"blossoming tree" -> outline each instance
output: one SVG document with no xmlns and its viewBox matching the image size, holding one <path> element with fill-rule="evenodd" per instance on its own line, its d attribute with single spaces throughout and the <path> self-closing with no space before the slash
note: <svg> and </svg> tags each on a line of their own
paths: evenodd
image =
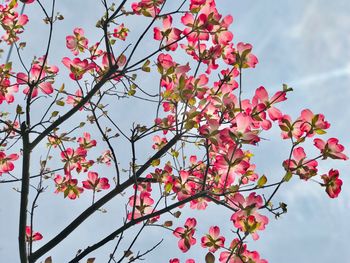
<svg viewBox="0 0 350 263">
<path fill-rule="evenodd" d="M 20 199 L 18 234 L 19 255 L 21 262 L 63 262 L 50 257 L 50 252 L 77 228 L 112 199 L 124 200 L 125 213 L 119 215 L 120 224 L 99 241 L 72 254 L 71 262 L 94 262 L 96 250 L 110 242 L 115 242 L 115 247 L 108 257 L 110 262 L 132 262 L 142 259 L 155 249 L 162 249 L 159 242 L 142 252 L 132 253 L 136 241 L 149 226 L 158 227 L 178 241 L 179 253 L 185 253 L 195 246 L 201 247 L 203 254 L 198 256 L 197 262 L 265 263 L 258 252 L 249 249 L 248 239 L 257 240 L 269 221 L 269 214 L 277 217 L 287 212 L 287 204 L 273 200 L 282 184 L 286 184 L 294 177 L 319 184 L 332 199 L 340 194 L 342 184 L 338 170 L 332 169 L 326 174 L 318 173 L 319 162 L 329 159 L 347 160 L 343 147 L 336 138 L 321 139 L 330 125 L 323 115 L 304 108 L 296 119 L 278 110 L 278 104 L 286 100 L 292 89 L 285 84 L 276 94 L 269 94 L 265 87 L 258 87 L 251 98 L 242 97 L 244 72 L 255 67 L 258 61 L 252 50 L 252 45 L 242 42 L 234 43 L 230 29 L 233 19 L 231 15 L 223 16 L 217 8 L 215 0 L 141 0 L 130 3 L 126 0 L 97 2 L 105 9 L 96 25 L 101 32 L 97 39 L 88 36 L 82 27 L 72 28 L 71 34 L 64 37 L 69 55 L 62 57 L 59 65 L 49 64 L 55 55 L 52 51 L 54 28 L 59 26 L 64 17 L 55 11 L 55 0 L 43 3 L 39 0 L 9 0 L 0 5 L 1 37 L 8 59 L 0 65 L 0 165 L 1 186 L 18 183 Z M 251 149 L 258 151 L 258 143 L 273 125 L 280 127 L 282 140 L 290 140 L 290 152 L 281 166 L 284 171 L 276 181 L 257 173 Z M 85 208 L 63 229 L 41 230 L 35 219 L 44 215 L 37 209 L 43 196 L 54 194 L 72 202 L 80 198 L 91 199 L 91 204 Z M 48 31 L 46 49 L 28 64 L 22 56 L 27 44 L 22 34 L 30 24 L 30 13 L 24 14 L 25 6 L 30 4 L 42 12 Z M 231 216 L 207 227 L 207 231 L 201 233 L 195 228 L 202 223 L 200 218 L 185 216 L 189 209 L 202 210 L 215 205 L 229 211 Z M 153 109 L 151 121 L 136 123 L 127 116 L 135 101 Z M 113 106 L 123 100 L 127 101 L 123 115 L 129 126 L 125 129 L 113 112 Z M 137 229 L 138 233 L 125 250 L 122 246 L 123 237 L 131 229 Z M 311 140 L 319 154 L 313 156 L 305 152 L 302 144 Z M 223 220 L 232 226 L 232 232 L 226 233 L 219 228 Z M 142 19 L 138 26 L 144 31 L 134 36 L 135 19 Z M 169 263 L 179 263 L 179 258 L 168 258 Z M 47 240 L 45 231 L 50 231 L 53 238 Z M 141 145 L 146 145 L 150 151 L 141 150 Z M 152 49 L 141 48 L 152 43 Z M 190 258 L 185 263 L 196 262 Z M 122 142 L 122 149 L 116 145 Z M 131 157 L 124 157 L 127 151 Z"/>
</svg>

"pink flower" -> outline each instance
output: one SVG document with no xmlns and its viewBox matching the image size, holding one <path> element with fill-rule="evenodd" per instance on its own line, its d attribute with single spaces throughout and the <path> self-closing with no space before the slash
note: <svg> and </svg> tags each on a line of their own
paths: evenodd
<svg viewBox="0 0 350 263">
<path fill-rule="evenodd" d="M 282 91 L 280 91 L 276 93 L 270 98 L 266 90 L 263 86 L 260 86 L 256 91 L 252 101 L 253 104 L 258 105 L 259 103 L 263 104 L 263 109 L 267 109 L 267 111 L 271 120 L 276 121 L 274 120 L 278 120 L 282 117 L 282 113 L 278 109 L 273 106 L 272 105 L 276 103 L 281 102 L 287 99 L 286 97 L 286 93 Z"/>
<path fill-rule="evenodd" d="M 80 53 L 78 52 L 84 52 L 84 50 L 88 48 L 88 40 L 84 35 L 84 30 L 81 28 L 75 28 L 73 32 L 74 34 L 74 36 L 70 35 L 66 37 L 66 47 L 71 50 L 74 55 L 76 56 Z"/>
<path fill-rule="evenodd" d="M 24 25 L 28 23 L 28 16 L 24 14 L 22 15 L 18 14 L 18 12 L 16 12 L 17 6 L 18 8 L 18 3 L 14 1 L 10 2 L 12 3 L 4 5 L 0 4 L 0 24 L 4 30 L 5 32 L 3 36 L 1 38 L 9 45 L 10 45 L 18 41 L 19 39 L 18 35 L 24 32 Z"/>
<path fill-rule="evenodd" d="M 158 57 L 158 67 L 161 67 L 161 73 L 163 74 L 162 72 L 166 73 L 170 68 L 176 66 L 176 64 L 173 60 L 171 56 L 172 55 L 161 53 Z"/>
<path fill-rule="evenodd" d="M 84 132 L 83 135 L 83 137 L 79 137 L 77 141 L 79 143 L 79 147 L 80 147 L 84 149 L 89 149 L 96 146 L 97 143 L 96 140 L 91 140 L 91 137 L 90 133 L 86 132 Z"/>
<path fill-rule="evenodd" d="M 125 41 L 129 31 L 129 29 L 124 26 L 124 23 L 121 24 L 115 29 L 114 30 L 113 36 L 121 40 Z"/>
<path fill-rule="evenodd" d="M 193 11 L 200 9 L 206 2 L 208 0 L 191 0 L 190 5 L 190 10 Z"/>
<path fill-rule="evenodd" d="M 97 58 L 102 56 L 104 53 L 104 51 L 100 49 L 99 50 L 100 42 L 98 42 L 96 43 L 89 48 L 90 55 L 91 55 L 90 59 L 92 60 L 96 60 Z"/>
<path fill-rule="evenodd" d="M 69 95 L 68 95 L 66 100 L 67 104 L 71 104 L 71 105 L 75 106 L 79 103 L 83 96 L 82 92 L 79 88 L 75 93 L 75 96 Z M 83 110 L 83 107 L 82 107 L 78 109 L 80 110 L 79 111 Z"/>
<path fill-rule="evenodd" d="M 233 39 L 233 33 L 229 31 L 228 32 L 228 27 L 232 24 L 233 20 L 233 17 L 230 15 L 226 16 L 225 16 L 220 23 L 220 25 L 215 29 L 216 33 L 214 35 L 213 40 L 214 44 L 219 44 L 223 46 L 230 44 Z"/>
<path fill-rule="evenodd" d="M 154 39 L 160 41 L 164 39 L 166 40 L 166 45 L 171 45 L 166 48 L 167 51 L 172 50 L 170 51 L 174 51 L 178 48 L 178 43 L 176 41 L 180 39 L 182 31 L 174 27 L 172 27 L 172 17 L 169 15 L 163 18 L 163 29 L 161 29 L 157 27 L 154 28 Z"/>
<path fill-rule="evenodd" d="M 0 82 L 0 103 L 1 105 L 3 101 L 6 101 L 8 104 L 13 103 L 14 99 L 14 94 L 18 92 L 18 86 L 16 85 L 11 85 L 9 80 L 3 80 L 1 81 Z"/>
<path fill-rule="evenodd" d="M 84 188 L 89 189 L 100 193 L 101 189 L 105 190 L 110 188 L 110 186 L 107 178 L 103 177 L 102 178 L 98 178 L 98 174 L 95 172 L 88 172 L 88 180 L 84 181 L 82 181 L 83 185 Z"/>
<path fill-rule="evenodd" d="M 1 151 L 0 152 L 0 177 L 3 173 L 7 173 L 13 171 L 15 167 L 12 161 L 18 160 L 19 156 L 18 154 L 11 154 L 6 156 L 5 152 Z"/>
<path fill-rule="evenodd" d="M 75 169 L 79 172 L 82 170 L 83 165 L 86 161 L 85 157 L 86 159 L 87 152 L 85 149 L 78 147 L 76 150 L 69 148 L 61 152 L 62 162 L 64 162 L 64 170 L 66 175 L 70 175 L 71 171 Z"/>
<path fill-rule="evenodd" d="M 49 78 L 49 77 L 53 79 L 54 76 L 59 72 L 59 68 L 57 66 L 53 65 L 48 65 L 47 63 L 47 59 L 45 59 L 45 55 L 42 55 L 44 56 L 38 58 L 38 59 L 33 61 L 33 67 L 37 67 L 37 68 L 41 69 L 47 74 L 46 77 Z"/>
<path fill-rule="evenodd" d="M 306 155 L 303 148 L 301 147 L 296 147 L 293 151 L 293 155 L 294 159 L 288 160 L 290 159 L 283 161 L 283 165 L 286 171 L 296 172 L 295 173 L 302 179 L 307 180 L 316 175 L 318 170 L 317 169 L 318 164 L 316 160 L 308 160 L 306 159 Z"/>
<path fill-rule="evenodd" d="M 110 150 L 106 150 L 106 152 L 105 150 L 99 158 L 98 157 L 98 162 L 101 163 L 103 163 L 107 165 L 108 166 L 112 165 L 111 164 L 112 156 L 111 157 L 111 152 Z"/>
<path fill-rule="evenodd" d="M 344 150 L 344 146 L 338 143 L 338 139 L 334 138 L 331 138 L 326 141 L 328 142 L 326 142 L 321 139 L 317 138 L 315 139 L 314 140 L 314 145 L 319 149 L 320 149 L 324 159 L 328 157 L 332 159 L 339 159 L 346 160 L 349 158 L 343 153 L 342 153 Z"/>
<path fill-rule="evenodd" d="M 251 53 L 252 47 L 252 45 L 250 44 L 245 44 L 241 42 L 240 41 L 237 45 L 237 54 L 239 58 L 239 66 L 243 68 L 254 68 L 258 61 L 257 57 Z"/>
<path fill-rule="evenodd" d="M 37 232 L 30 233 L 32 232 L 32 231 L 30 226 L 26 226 L 26 240 L 27 242 L 38 241 L 42 239 L 43 237 L 41 233 Z"/>
<path fill-rule="evenodd" d="M 0 65 L 0 103 L 1 105 L 3 101 L 5 101 L 9 104 L 13 102 L 14 100 L 14 93 L 18 92 L 18 85 L 14 84 L 11 84 L 10 79 L 10 74 L 12 74 L 11 69 L 11 63 L 6 63 L 8 64 L 4 64 Z"/>
<path fill-rule="evenodd" d="M 263 263 L 268 263 L 265 259 L 261 259 L 259 253 L 256 251 L 250 251 L 246 250 L 243 254 L 243 258 L 247 259 L 246 260 L 246 262 Z"/>
<path fill-rule="evenodd" d="M 315 132 L 318 133 L 324 133 L 324 130 L 329 128 L 330 124 L 326 121 L 325 122 L 325 118 L 323 114 L 313 114 L 311 110 L 307 109 L 304 109 L 301 113 L 300 119 L 302 122 L 300 126 L 300 129 L 304 132 L 309 134 L 309 136 L 313 135 Z"/>
<path fill-rule="evenodd" d="M 141 192 L 140 195 L 136 195 L 136 201 L 133 195 L 129 199 L 129 206 L 133 207 L 135 206 L 134 216 L 131 211 L 127 216 L 128 220 L 136 219 L 145 215 L 150 214 L 155 211 L 153 207 L 151 206 L 154 204 L 154 200 L 151 197 L 151 193 L 147 192 Z M 156 220 L 160 217 L 158 216 L 153 219 Z"/>
<path fill-rule="evenodd" d="M 141 14 L 147 17 L 154 17 L 159 14 L 160 10 L 159 6 L 163 4 L 164 0 L 139 0 L 138 2 L 132 3 L 132 8 L 135 13 L 136 14 L 140 15 Z"/>
<path fill-rule="evenodd" d="M 257 130 L 252 130 L 252 120 L 250 116 L 248 116 L 244 113 L 238 113 L 234 119 L 235 123 L 235 127 L 232 128 L 232 132 L 242 141 L 242 143 L 252 144 L 254 145 L 258 142 L 260 141 Z"/>
<path fill-rule="evenodd" d="M 108 57 L 109 57 L 108 53 L 104 53 L 102 57 L 102 62 L 101 66 L 97 67 L 98 74 L 101 76 L 105 74 L 110 68 L 109 61 Z M 113 55 L 110 55 L 112 65 L 116 67 L 116 68 L 120 68 L 124 66 L 127 60 L 125 55 L 123 54 L 121 54 L 121 55 L 117 57 L 113 57 Z M 121 77 L 117 72 L 113 77 L 114 80 L 118 81 Z"/>
<path fill-rule="evenodd" d="M 90 70 L 95 68 L 95 66 L 93 63 L 89 63 L 87 59 L 82 60 L 79 58 L 75 58 L 72 60 L 67 57 L 65 57 L 62 59 L 62 63 L 70 70 L 70 74 L 69 75 L 71 79 L 76 80 L 80 80 L 86 72 Z"/>
<path fill-rule="evenodd" d="M 219 259 L 220 263 L 243 263 L 240 257 L 242 257 L 242 255 L 246 250 L 246 245 L 244 244 L 241 245 L 240 241 L 236 238 L 237 239 L 232 240 L 231 245 L 230 243 L 229 251 L 224 251 L 220 253 L 220 255 Z"/>
<path fill-rule="evenodd" d="M 321 186 L 325 186 L 327 194 L 332 198 L 334 198 L 338 197 L 339 193 L 341 192 L 342 180 L 338 178 L 339 176 L 339 171 L 337 170 L 331 169 L 328 173 L 328 174 L 321 175 L 322 180 L 323 178 L 324 184 Z"/>
<path fill-rule="evenodd" d="M 220 236 L 220 228 L 217 226 L 211 226 L 209 230 L 209 234 L 206 235 L 201 238 L 201 246 L 204 248 L 208 247 L 210 252 L 214 252 L 213 253 L 218 249 L 224 246 L 225 238 L 222 236 Z"/>
<path fill-rule="evenodd" d="M 71 176 L 67 176 L 63 177 L 60 175 L 56 175 L 56 177 L 54 179 L 55 184 L 56 188 L 55 193 L 58 193 L 63 192 L 64 194 L 64 198 L 68 197 L 69 199 L 73 200 L 80 196 L 80 194 L 85 190 L 82 188 L 77 186 L 78 182 L 78 180 L 76 179 L 72 179 Z"/>
<path fill-rule="evenodd" d="M 220 257 L 219 259 L 220 263 L 241 263 L 245 262 L 258 263 L 269 263 L 265 260 L 260 258 L 260 257 L 259 253 L 255 251 L 251 251 L 247 250 L 246 244 L 242 244 L 236 237 L 231 243 L 230 247 L 230 251 L 225 251 L 220 253 Z"/>
<path fill-rule="evenodd" d="M 41 67 L 36 64 L 34 64 L 31 69 L 30 71 L 30 75 L 29 76 L 26 74 L 21 72 L 17 74 L 17 83 L 20 85 L 24 84 L 31 85 L 35 83 L 39 83 L 33 89 L 32 94 L 32 98 L 35 98 L 38 94 L 38 89 L 39 89 L 45 94 L 49 95 L 49 94 L 53 93 L 54 90 L 52 86 L 53 80 L 48 80 L 48 76 L 46 76 L 46 72 L 40 68 Z M 29 94 L 30 88 L 28 85 L 23 91 L 25 94 Z"/>
<path fill-rule="evenodd" d="M 153 138 L 154 145 L 153 143 L 152 148 L 156 150 L 160 149 L 165 145 L 166 145 L 168 141 L 167 140 L 165 137 L 161 138 L 161 137 L 157 135 L 156 134 Z"/>
<path fill-rule="evenodd" d="M 190 248 L 190 247 L 196 243 L 196 239 L 193 236 L 195 232 L 195 227 L 197 223 L 196 219 L 194 218 L 188 218 L 185 223 L 184 228 L 182 227 L 177 227 L 173 232 L 174 235 L 180 239 L 178 242 L 178 246 L 183 253 L 187 252 Z"/>
<path fill-rule="evenodd" d="M 252 234 L 253 239 L 257 240 L 259 237 L 257 233 L 258 230 L 264 230 L 265 226 L 268 222 L 268 218 L 265 216 L 258 213 L 258 209 L 263 205 L 262 197 L 252 192 L 246 199 L 240 193 L 236 193 L 229 201 L 233 204 L 233 206 L 239 210 L 230 217 L 234 224 L 234 226 L 244 232 Z"/>
</svg>

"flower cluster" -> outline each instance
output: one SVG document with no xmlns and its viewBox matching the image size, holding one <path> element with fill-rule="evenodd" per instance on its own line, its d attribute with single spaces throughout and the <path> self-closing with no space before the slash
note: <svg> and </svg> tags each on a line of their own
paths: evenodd
<svg viewBox="0 0 350 263">
<path fill-rule="evenodd" d="M 55 193 L 63 193 L 64 197 L 68 197 L 70 199 L 76 199 L 85 189 L 92 190 L 94 193 L 102 190 L 106 190 L 110 188 L 109 180 L 105 177 L 99 177 L 98 172 L 89 171 L 95 162 L 87 159 L 87 154 L 90 149 L 96 146 L 97 143 L 96 140 L 92 139 L 90 133 L 84 131 L 83 136 L 77 139 L 78 146 L 79 145 L 76 149 L 72 148 L 67 148 L 61 152 L 61 159 L 64 165 L 64 176 L 58 175 L 55 176 L 54 180 L 56 188 Z M 87 180 L 82 181 L 82 188 L 78 184 L 79 182 L 77 178 L 73 178 L 73 173 L 74 171 L 78 173 L 87 173 Z M 61 138 L 51 136 L 49 141 L 49 145 L 56 147 L 62 143 Z"/>
<path fill-rule="evenodd" d="M 28 22 L 28 16 L 24 14 L 20 14 L 16 11 L 18 6 L 17 0 L 12 0 L 7 4 L 0 4 L 0 25 L 5 32 L 5 34 L 1 36 L 1 40 L 2 39 L 9 45 L 13 44 L 19 40 L 19 35 L 24 32 L 24 27 Z M 30 3 L 34 1 L 32 0 L 31 0 Z"/>
<path fill-rule="evenodd" d="M 95 195 L 111 188 L 110 180 L 96 166 L 113 169 L 116 188 L 101 199 L 98 206 L 116 195 L 125 196 L 126 206 L 124 228 L 143 222 L 145 226 L 160 226 L 170 231 L 176 239 L 181 252 L 186 253 L 196 244 L 206 251 L 205 262 L 236 263 L 267 263 L 256 251 L 248 250 L 246 239 L 257 240 L 270 221 L 265 213 L 270 212 L 277 217 L 286 212 L 286 204 L 280 203 L 279 207 L 274 206 L 273 197 L 281 185 L 287 183 L 293 176 L 307 182 L 315 182 L 324 189 L 331 199 L 338 197 L 343 184 L 337 169 L 332 168 L 326 173 L 322 173 L 321 161 L 327 159 L 348 160 L 344 147 L 336 138 L 320 139 L 330 126 L 324 115 L 304 108 L 296 118 L 282 112 L 279 105 L 287 99 L 287 94 L 293 90 L 286 85 L 271 94 L 264 85 L 252 90 L 252 97 L 246 98 L 242 83 L 243 74 L 257 66 L 258 62 L 250 43 L 234 42 L 234 36 L 230 29 L 234 17 L 219 13 L 215 0 L 197 0 L 183 1 L 177 11 L 169 12 L 166 0 L 135 0 L 128 9 L 123 4 L 116 9 L 113 3 L 109 8 L 105 2 L 106 13 L 95 25 L 103 30 L 103 37 L 97 42 L 91 41 L 83 28 L 77 26 L 65 38 L 68 55 L 60 59 L 74 85 L 63 85 L 58 89 L 53 87 L 60 68 L 48 63 L 50 48 L 44 56 L 33 59 L 28 70 L 15 72 L 11 62 L 0 65 L 0 104 L 10 104 L 15 101 L 18 90 L 22 88 L 25 100 L 17 106 L 12 119 L 9 113 L 1 111 L 0 175 L 12 175 L 19 154 L 6 152 L 22 137 L 27 134 L 30 141 L 25 153 L 33 152 L 39 141 L 46 136 L 48 149 L 47 159 L 40 162 L 40 183 L 37 191 L 39 196 L 45 189 L 43 179 L 52 179 L 56 193 L 73 201 L 89 190 L 95 203 Z M 264 134 L 274 125 L 280 128 L 282 138 L 291 142 L 289 157 L 282 162 L 284 170 L 277 182 L 267 183 L 268 177 L 259 173 L 253 158 L 254 148 L 264 141 Z M 130 138 L 113 118 L 110 106 L 113 98 L 146 99 L 142 96 L 153 97 L 147 101 L 157 103 L 156 115 L 151 124 L 133 125 Z M 159 223 L 165 213 L 170 217 L 179 218 L 182 212 L 173 210 L 188 207 L 198 213 L 215 204 L 227 208 L 230 213 L 225 217 L 235 237 L 224 236 L 225 229 L 212 224 L 199 237 L 200 221 L 192 216 L 173 228 L 173 221 Z M 2 38 L 9 45 L 15 44 L 28 21 L 28 17 L 17 13 L 17 0 L 7 0 L 0 7 L 0 25 L 5 32 Z M 128 20 L 119 20 L 127 16 L 143 16 L 152 21 L 134 46 L 130 44 Z M 139 84 L 137 74 L 153 70 L 159 73 L 157 81 L 157 95 L 153 95 Z M 131 142 L 132 160 L 127 164 L 117 155 L 128 151 L 113 148 L 119 135 Z M 97 152 L 97 137 L 91 132 L 78 133 L 81 127 L 95 125 L 107 147 Z M 139 54 L 143 41 L 148 37 L 159 47 L 139 60 L 134 55 Z M 52 100 L 41 116 L 40 122 L 34 123 L 38 118 L 31 118 L 37 101 Z M 152 158 L 148 159 L 147 153 L 136 150 L 139 141 L 151 135 Z M 63 130 L 70 116 L 79 113 L 87 115 L 84 121 L 68 130 Z M 26 239 L 28 243 L 42 239 L 42 235 L 26 227 Z M 311 156 L 303 143 L 312 140 L 319 155 Z M 56 108 L 69 105 L 69 110 L 62 113 Z M 274 189 L 268 197 L 264 195 L 264 188 Z M 50 25 L 60 19 L 56 17 L 45 21 Z M 168 263 L 180 263 L 179 258 L 172 258 Z M 53 170 L 50 162 L 61 165 Z M 27 5 L 35 0 L 20 0 Z M 185 263 L 196 263 L 191 257 Z M 122 260 L 132 252 L 126 251 Z M 11 139 L 17 139 L 14 144 L 9 144 Z M 175 51 L 181 55 L 173 55 Z"/>
<path fill-rule="evenodd" d="M 0 104 L 1 104 L 5 101 L 9 104 L 14 102 L 14 94 L 18 92 L 18 85 L 11 83 L 10 76 L 12 74 L 11 69 L 12 66 L 11 63 L 8 63 L 0 65 Z"/>
</svg>

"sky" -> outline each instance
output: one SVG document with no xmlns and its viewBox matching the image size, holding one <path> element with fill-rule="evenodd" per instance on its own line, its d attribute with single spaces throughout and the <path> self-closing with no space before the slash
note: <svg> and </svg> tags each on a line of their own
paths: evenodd
<svg viewBox="0 0 350 263">
<path fill-rule="evenodd" d="M 302 109 L 308 108 L 317 113 L 324 113 L 331 126 L 325 138 L 336 137 L 349 149 L 350 97 L 350 53 L 348 49 L 350 45 L 350 36 L 348 32 L 350 25 L 350 3 L 346 0 L 337 0 L 333 1 L 317 0 L 304 1 L 250 0 L 218 0 L 218 8 L 225 14 L 232 14 L 234 18 L 232 29 L 235 43 L 241 41 L 251 43 L 260 62 L 256 69 L 247 71 L 243 79 L 245 87 L 243 95 L 248 97 L 256 88 L 262 85 L 271 91 L 278 91 L 284 82 L 295 89 L 280 109 L 296 118 Z M 331 200 L 320 187 L 314 183 L 295 180 L 283 187 L 274 200 L 288 203 L 288 213 L 277 220 L 271 219 L 266 230 L 261 232 L 259 241 L 249 241 L 249 249 L 257 249 L 263 257 L 271 263 L 314 262 L 322 263 L 337 262 L 350 262 L 347 239 L 349 234 L 348 221 L 350 217 L 350 191 L 349 162 L 334 162 L 321 163 L 321 171 L 326 172 L 333 167 L 339 169 L 343 183 L 343 190 L 338 199 Z M 92 244 L 117 226 L 117 217 L 125 211 L 116 200 L 105 206 L 109 213 L 99 213 L 89 220 L 49 254 L 59 263 L 68 261 L 78 248 Z M 65 19 L 55 32 L 53 48 L 58 60 L 69 53 L 63 48 L 65 35 L 71 34 L 72 29 L 76 26 L 87 28 L 88 36 L 95 36 L 98 31 L 93 28 L 96 18 L 100 15 L 98 6 L 91 0 L 63 0 L 58 3 L 57 11 L 63 14 Z M 17 229 L 19 195 L 12 188 L 20 185 L 0 185 L 0 198 L 2 202 L 0 209 L 0 262 L 18 262 L 16 233 Z M 91 201 L 83 198 L 75 202 L 70 202 L 48 193 L 41 202 L 38 212 L 44 215 L 38 218 L 38 223 L 47 241 Z M 258 167 L 258 172 L 272 178 L 280 178 L 282 171 L 281 164 L 287 155 L 289 144 L 278 139 L 279 133 L 278 129 L 272 129 L 269 139 L 261 143 L 256 151 L 255 161 Z M 146 250 L 162 237 L 167 237 L 159 249 L 149 254 L 144 262 L 167 262 L 168 258 L 178 256 L 182 258 L 196 257 L 202 250 L 190 250 L 186 255 L 182 255 L 177 248 L 175 237 L 159 228 L 150 228 L 139 240 L 135 250 Z M 206 227 L 199 226 L 199 232 L 206 232 L 207 225 L 220 224 L 220 219 L 231 216 L 221 208 L 214 206 L 204 213 L 186 211 L 186 215 L 198 216 Z M 27 62 L 35 54 L 39 56 L 44 43 L 40 35 L 46 32 L 33 28 L 26 35 L 30 49 L 26 50 Z M 141 103 L 134 103 L 132 108 L 127 109 L 132 119 L 146 119 L 148 114 Z M 121 101 L 112 112 L 123 126 L 131 125 L 123 116 L 126 105 Z M 97 257 L 97 262 L 104 262 L 116 242 L 112 243 L 92 255 Z M 28 12 L 33 14 L 31 24 L 39 23 L 41 17 L 31 5 Z M 135 31 L 142 30 L 143 26 L 139 19 L 134 22 Z M 222 228 L 229 233 L 231 225 L 227 225 Z M 148 48 L 150 44 L 144 42 L 144 48 Z M 122 143 L 116 147 L 124 147 Z"/>
</svg>

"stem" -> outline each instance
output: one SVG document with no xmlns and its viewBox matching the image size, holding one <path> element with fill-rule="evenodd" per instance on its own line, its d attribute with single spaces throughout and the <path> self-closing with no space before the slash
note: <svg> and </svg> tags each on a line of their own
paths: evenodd
<svg viewBox="0 0 350 263">
<path fill-rule="evenodd" d="M 27 212 L 28 201 L 29 189 L 30 167 L 30 157 L 31 151 L 28 130 L 24 121 L 21 126 L 22 134 L 23 148 L 22 171 L 22 177 L 21 194 L 20 205 L 19 228 L 19 234 L 18 238 L 19 244 L 19 251 L 21 263 L 27 263 L 26 240 L 26 234 Z"/>
</svg>

